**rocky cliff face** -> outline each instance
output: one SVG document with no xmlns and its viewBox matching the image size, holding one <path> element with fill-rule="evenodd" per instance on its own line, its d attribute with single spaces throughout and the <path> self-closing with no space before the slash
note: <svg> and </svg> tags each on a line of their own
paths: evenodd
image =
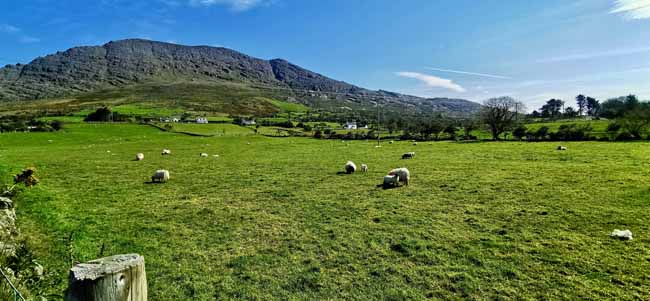
<svg viewBox="0 0 650 301">
<path fill-rule="evenodd" d="M 436 107 L 446 110 L 469 112 L 477 110 L 480 106 L 471 102 L 451 100 L 440 101 L 409 96 L 383 91 L 371 91 L 343 82 L 334 80 L 280 59 L 270 61 L 259 59 L 225 48 L 201 46 L 186 46 L 136 39 L 108 42 L 104 46 L 78 47 L 36 59 L 27 65 L 9 65 L 0 69 L 0 101 L 15 101 L 54 98 L 152 81 L 163 82 L 194 81 L 229 81 L 287 90 L 296 95 L 304 95 L 322 93 L 334 95 L 337 99 L 370 106 L 376 102 L 385 103 L 395 103 L 407 106 L 425 106 L 427 110 Z"/>
</svg>

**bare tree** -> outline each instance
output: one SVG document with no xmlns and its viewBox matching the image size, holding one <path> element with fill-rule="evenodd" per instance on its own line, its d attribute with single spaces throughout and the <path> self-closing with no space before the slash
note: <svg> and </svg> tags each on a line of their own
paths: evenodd
<svg viewBox="0 0 650 301">
<path fill-rule="evenodd" d="M 499 137 L 514 125 L 518 114 L 525 111 L 525 106 L 511 97 L 501 97 L 497 98 L 492 98 L 485 101 L 481 114 L 481 119 L 489 128 L 494 140 L 499 140 Z"/>
</svg>

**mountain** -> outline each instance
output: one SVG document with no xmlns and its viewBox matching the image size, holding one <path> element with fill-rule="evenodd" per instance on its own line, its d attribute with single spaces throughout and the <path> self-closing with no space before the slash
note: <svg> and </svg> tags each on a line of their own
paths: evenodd
<svg viewBox="0 0 650 301">
<path fill-rule="evenodd" d="M 159 98 L 178 99 L 197 99 L 196 103 L 209 103 L 210 99 L 221 100 L 220 105 L 228 105 L 235 111 L 239 105 L 233 96 L 222 96 L 223 91 L 231 89 L 244 91 L 238 99 L 250 99 L 256 95 L 304 104 L 312 107 L 370 109 L 378 103 L 393 109 L 411 112 L 429 112 L 436 111 L 459 115 L 473 113 L 480 109 L 480 105 L 462 99 L 428 99 L 385 91 L 371 91 L 315 73 L 281 59 L 262 60 L 226 48 L 202 46 L 187 46 L 137 39 L 130 39 L 111 42 L 101 46 L 77 47 L 33 60 L 29 64 L 8 65 L 0 69 L 0 102 L 17 102 L 44 99 L 73 99 L 78 102 L 126 99 L 132 101 L 145 100 L 154 101 Z M 161 90 L 174 94 L 165 96 Z"/>
</svg>

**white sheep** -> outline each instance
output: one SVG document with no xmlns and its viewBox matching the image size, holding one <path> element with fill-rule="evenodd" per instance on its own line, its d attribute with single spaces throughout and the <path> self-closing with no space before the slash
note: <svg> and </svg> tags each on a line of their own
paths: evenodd
<svg viewBox="0 0 650 301">
<path fill-rule="evenodd" d="M 403 182 L 407 187 L 409 185 L 410 177 L 410 171 L 406 168 L 398 168 L 391 170 L 388 174 L 388 175 L 393 176 L 395 175 L 399 177 L 399 182 Z"/>
<path fill-rule="evenodd" d="M 418 145 L 417 142 L 413 142 L 413 145 L 416 146 Z"/>
<path fill-rule="evenodd" d="M 163 149 L 162 153 L 163 157 L 165 155 L 171 155 L 171 150 L 167 149 Z"/>
<path fill-rule="evenodd" d="M 356 172 L 357 168 L 355 164 L 351 161 L 348 161 L 345 165 L 345 169 L 346 173 L 351 174 L 355 172 Z"/>
<path fill-rule="evenodd" d="M 393 141 L 389 141 L 389 144 L 393 144 L 395 142 Z"/>
<path fill-rule="evenodd" d="M 367 164 L 362 164 L 361 167 L 361 172 L 366 173 L 368 172 L 368 168 Z"/>
<path fill-rule="evenodd" d="M 413 159 L 415 156 L 415 152 L 410 152 L 403 154 L 402 159 Z"/>
<path fill-rule="evenodd" d="M 144 160 L 144 155 L 143 153 L 139 153 L 137 154 L 136 155 L 136 161 L 140 161 Z"/>
<path fill-rule="evenodd" d="M 392 187 L 397 187 L 399 184 L 399 176 L 395 175 L 386 175 L 385 177 L 384 175 L 383 185 L 385 188 Z"/>
<path fill-rule="evenodd" d="M 159 182 L 163 183 L 168 181 L 170 179 L 170 175 L 169 171 L 165 170 L 157 170 L 153 175 L 151 178 L 151 181 L 154 182 Z"/>
<path fill-rule="evenodd" d="M 202 153 L 201 152 L 200 157 L 208 157 L 210 156 L 206 153 Z"/>
<path fill-rule="evenodd" d="M 623 240 L 633 240 L 632 233 L 630 230 L 621 230 L 615 229 L 610 235 L 611 237 Z"/>
<path fill-rule="evenodd" d="M 566 151 L 567 149 L 567 147 L 563 146 L 558 146 L 557 149 L 559 151 Z"/>
</svg>

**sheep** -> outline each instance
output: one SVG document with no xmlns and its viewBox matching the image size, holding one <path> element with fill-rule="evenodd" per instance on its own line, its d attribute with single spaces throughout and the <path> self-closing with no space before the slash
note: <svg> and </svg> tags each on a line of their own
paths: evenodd
<svg viewBox="0 0 650 301">
<path fill-rule="evenodd" d="M 384 177 L 383 184 L 384 188 L 395 187 L 397 187 L 399 184 L 399 176 L 397 175 L 387 175 L 385 176 Z"/>
<path fill-rule="evenodd" d="M 153 175 L 151 178 L 151 181 L 154 182 L 159 182 L 163 183 L 168 181 L 170 179 L 170 175 L 169 171 L 165 170 L 157 170 Z"/>
<path fill-rule="evenodd" d="M 345 165 L 345 172 L 348 174 L 350 174 L 354 173 L 357 169 L 356 165 L 351 161 L 348 161 Z"/>
<path fill-rule="evenodd" d="M 395 142 L 393 141 L 389 141 L 389 144 L 393 144 Z"/>
<path fill-rule="evenodd" d="M 417 146 L 418 145 L 417 142 L 413 142 L 413 146 Z"/>
<path fill-rule="evenodd" d="M 409 185 L 410 177 L 410 173 L 408 169 L 406 168 L 397 168 L 392 170 L 387 174 L 391 176 L 395 175 L 399 177 L 399 182 L 403 182 L 407 187 Z"/>
<path fill-rule="evenodd" d="M 361 167 L 361 172 L 366 173 L 368 172 L 368 168 L 367 164 L 362 164 Z"/>
<path fill-rule="evenodd" d="M 143 153 L 139 153 L 137 154 L 136 155 L 136 161 L 140 161 L 144 160 L 144 155 Z"/>
<path fill-rule="evenodd" d="M 406 153 L 402 155 L 402 159 L 413 159 L 415 156 L 415 152 L 409 152 L 407 153 Z"/>
<path fill-rule="evenodd" d="M 558 146 L 557 149 L 559 151 L 566 151 L 567 149 L 567 147 L 563 146 Z"/>
<path fill-rule="evenodd" d="M 208 157 L 210 156 L 206 153 L 202 153 L 201 152 L 200 157 Z"/>
<path fill-rule="evenodd" d="M 632 233 L 630 230 L 626 230 L 620 231 L 622 230 L 615 229 L 610 235 L 610 237 L 616 238 L 622 240 L 633 240 Z"/>
<path fill-rule="evenodd" d="M 167 155 L 171 155 L 171 150 L 167 149 L 164 149 L 162 152 L 163 157 L 164 156 Z"/>
</svg>

